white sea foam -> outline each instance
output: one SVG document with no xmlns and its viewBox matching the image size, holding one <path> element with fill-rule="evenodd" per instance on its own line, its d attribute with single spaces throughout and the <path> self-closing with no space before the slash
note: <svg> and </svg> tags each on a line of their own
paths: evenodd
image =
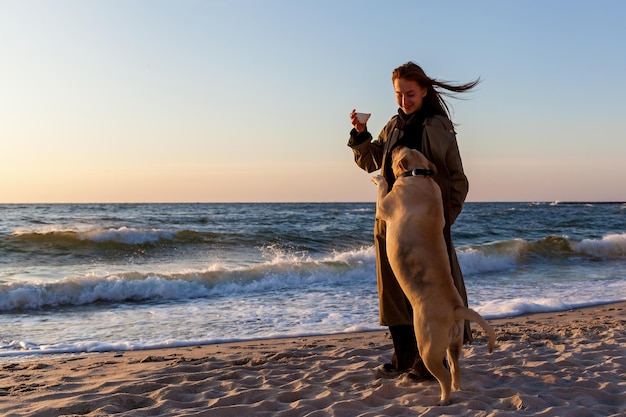
<svg viewBox="0 0 626 417">
<path fill-rule="evenodd" d="M 612 234 L 604 236 L 600 239 L 585 239 L 574 245 L 574 250 L 594 256 L 610 259 L 615 259 L 626 258 L 626 233 L 620 234 Z"/>
<path fill-rule="evenodd" d="M 511 317 L 527 314 L 546 312 L 553 312 L 564 311 L 601 304 L 623 301 L 623 298 L 617 297 L 615 298 L 608 298 L 602 301 L 581 299 L 565 302 L 561 299 L 557 298 L 539 298 L 530 300 L 526 298 L 514 298 L 506 300 L 492 300 L 476 305 L 470 306 L 475 310 L 488 319 Z"/>
<path fill-rule="evenodd" d="M 486 301 L 479 305 L 473 306 L 474 309 L 486 318 L 497 318 L 515 316 L 529 313 L 533 313 L 553 311 L 561 311 L 571 309 L 575 305 L 564 303 L 558 299 L 550 298 L 538 298 L 534 299 L 522 298 L 513 298 L 506 300 L 501 299 Z"/>
<path fill-rule="evenodd" d="M 468 276 L 483 273 L 509 270 L 516 267 L 517 263 L 516 258 L 513 254 L 488 254 L 476 249 L 471 248 L 457 251 L 460 266 L 463 274 Z"/>
</svg>

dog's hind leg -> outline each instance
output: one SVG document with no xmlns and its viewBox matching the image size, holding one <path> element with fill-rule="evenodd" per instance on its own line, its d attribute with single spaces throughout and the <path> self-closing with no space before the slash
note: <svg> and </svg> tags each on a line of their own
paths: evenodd
<svg viewBox="0 0 626 417">
<path fill-rule="evenodd" d="M 419 347 L 422 358 L 427 368 L 438 381 L 441 389 L 441 398 L 437 405 L 448 405 L 452 382 L 452 378 L 450 374 L 443 364 L 443 361 L 447 348 L 444 343 L 430 341 L 434 343 L 424 343 L 424 350 L 421 345 Z M 440 338 L 432 338 L 435 339 L 442 339 Z"/>
<path fill-rule="evenodd" d="M 462 348 L 463 338 L 462 334 L 457 337 L 453 338 L 448 349 L 448 359 L 452 381 L 452 390 L 461 390 L 460 377 L 460 370 L 459 359 Z"/>
</svg>

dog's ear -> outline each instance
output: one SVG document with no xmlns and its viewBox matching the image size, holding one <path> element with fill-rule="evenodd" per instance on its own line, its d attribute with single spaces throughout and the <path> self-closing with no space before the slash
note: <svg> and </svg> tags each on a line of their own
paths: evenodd
<svg viewBox="0 0 626 417">
<path fill-rule="evenodd" d="M 400 171 L 404 171 L 408 170 L 407 166 L 407 161 L 406 157 L 402 157 L 404 158 L 399 159 L 397 164 Z"/>
</svg>

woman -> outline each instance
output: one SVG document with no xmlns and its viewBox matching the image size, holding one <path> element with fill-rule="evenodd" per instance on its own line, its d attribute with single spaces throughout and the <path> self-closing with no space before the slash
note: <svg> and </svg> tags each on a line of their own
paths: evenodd
<svg viewBox="0 0 626 417">
<path fill-rule="evenodd" d="M 466 84 L 456 85 L 442 82 L 427 76 L 421 67 L 411 61 L 393 70 L 392 77 L 399 113 L 392 117 L 374 142 L 365 124 L 359 122 L 354 109 L 351 114 L 352 129 L 348 145 L 353 149 L 356 164 L 369 173 L 380 169 L 391 189 L 395 180 L 391 167 L 391 151 L 396 146 L 401 145 L 421 151 L 437 168 L 435 179 L 441 189 L 444 207 L 445 225 L 443 232 L 447 246 L 454 283 L 467 307 L 467 297 L 464 282 L 451 238 L 451 226 L 460 213 L 468 191 L 468 182 L 464 173 L 453 124 L 450 119 L 447 105 L 441 96 L 468 91 L 479 83 L 479 79 Z M 384 221 L 376 219 L 374 232 L 376 252 L 380 318 L 381 325 L 388 326 L 393 340 L 394 354 L 391 363 L 386 363 L 379 368 L 379 375 L 392 378 L 406 371 L 413 380 L 427 379 L 432 377 L 423 364 L 419 355 L 412 322 L 412 310 L 392 271 L 387 258 L 385 236 L 386 225 Z M 465 341 L 470 343 L 472 339 L 468 321 L 465 325 Z"/>
</svg>

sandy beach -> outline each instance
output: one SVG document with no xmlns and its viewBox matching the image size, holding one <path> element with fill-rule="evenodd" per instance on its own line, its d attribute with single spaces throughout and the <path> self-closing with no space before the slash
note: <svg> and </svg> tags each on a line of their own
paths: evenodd
<svg viewBox="0 0 626 417">
<path fill-rule="evenodd" d="M 437 381 L 415 382 L 403 377 L 392 379 L 377 379 L 375 368 L 390 358 L 391 342 L 386 331 L 268 340 L 157 350 L 101 353 L 47 357 L 34 361 L 13 361 L 0 364 L 0 415 L 9 416 L 366 416 L 510 416 L 530 415 L 559 416 L 626 416 L 626 302 L 564 312 L 535 314 L 490 321 L 499 338 L 494 353 L 488 355 L 485 335 L 475 326 L 475 343 L 465 347 L 461 358 L 462 390 L 453 392 L 450 406 L 435 406 L 440 393 Z"/>
</svg>

